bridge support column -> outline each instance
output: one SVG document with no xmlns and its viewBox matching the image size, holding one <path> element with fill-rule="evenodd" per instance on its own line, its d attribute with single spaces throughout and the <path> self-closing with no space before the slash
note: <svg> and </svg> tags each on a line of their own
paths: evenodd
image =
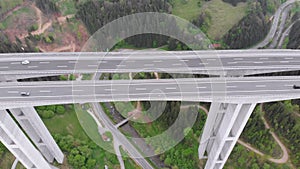
<svg viewBox="0 0 300 169">
<path fill-rule="evenodd" d="M 56 167 L 51 166 L 43 157 L 40 153 L 33 145 L 8 113 L 6 110 L 0 110 L 0 140 L 7 148 L 25 167 L 29 169 L 52 169 Z"/>
<path fill-rule="evenodd" d="M 212 103 L 205 125 L 198 151 L 200 159 L 207 158 L 205 169 L 222 169 L 236 143 L 243 130 L 255 107 L 256 103 L 237 104 L 221 103 Z M 205 151 L 208 154 L 205 157 Z"/>
<path fill-rule="evenodd" d="M 55 158 L 58 163 L 63 163 L 64 155 L 58 146 L 48 130 L 41 119 L 38 115 L 36 111 L 33 107 L 28 107 L 26 108 L 21 108 L 11 109 L 9 110 L 18 122 L 20 125 L 31 139 L 36 146 L 47 160 L 48 162 L 52 163 Z"/>
</svg>

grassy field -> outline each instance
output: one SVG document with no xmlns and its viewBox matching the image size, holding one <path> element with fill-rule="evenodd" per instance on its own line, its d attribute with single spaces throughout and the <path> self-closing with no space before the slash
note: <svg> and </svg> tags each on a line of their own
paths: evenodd
<svg viewBox="0 0 300 169">
<path fill-rule="evenodd" d="M 196 4 L 200 1 L 198 0 L 172 0 L 173 7 L 172 12 L 172 14 L 176 15 L 180 17 L 190 21 L 191 20 L 196 19 L 196 18 L 200 13 L 202 9 Z"/>
<path fill-rule="evenodd" d="M 107 132 L 106 135 L 107 136 L 109 137 L 111 141 L 107 142 L 103 141 L 98 131 L 98 126 L 94 119 L 87 111 L 81 110 L 80 109 L 82 108 L 77 107 L 76 109 L 76 113 L 80 123 L 84 130 L 87 134 L 96 144 L 106 148 L 106 150 L 108 150 L 112 152 L 114 151 L 113 149 L 112 140 L 113 140 L 112 136 L 110 132 Z M 79 105 L 74 105 L 77 106 Z"/>
<path fill-rule="evenodd" d="M 63 16 L 69 15 L 71 14 L 75 14 L 77 11 L 76 6 L 76 2 L 73 0 L 52 0 L 56 3 L 60 10 Z M 81 4 L 87 1 L 88 0 L 77 0 L 79 5 L 80 4 Z"/>
<path fill-rule="evenodd" d="M 71 135 L 81 140 L 87 140 L 88 138 L 88 136 L 86 135 L 79 122 L 76 114 L 73 108 L 69 108 L 64 115 L 57 115 L 50 119 L 43 119 L 43 120 L 45 124 L 48 128 L 51 133 L 59 133 L 62 135 Z M 69 106 L 72 107 L 74 106 Z"/>
<path fill-rule="evenodd" d="M 89 141 L 90 139 L 82 128 L 77 116 L 79 116 L 80 120 L 83 121 L 86 126 L 84 127 L 89 127 L 88 135 L 90 136 L 90 132 L 94 134 L 94 138 L 99 141 L 100 138 L 102 140 L 99 134 L 98 135 L 97 125 L 93 118 L 85 111 L 82 111 L 74 110 L 73 106 L 70 106 L 67 110 L 65 114 L 61 115 L 57 115 L 50 119 L 43 119 L 44 122 L 51 134 L 71 135 L 75 138 L 79 139 L 83 141 Z M 108 165 L 109 168 L 118 168 L 119 165 L 118 162 L 116 155 L 102 149 L 102 148 L 98 147 L 92 152 L 92 156 L 97 160 L 97 166 L 100 166 L 104 168 L 104 164 Z M 108 145 L 106 146 L 112 146 L 111 142 L 109 142 Z M 109 134 L 108 137 L 112 137 Z"/>
<path fill-rule="evenodd" d="M 123 117 L 127 118 L 128 116 L 128 112 L 130 112 L 134 110 L 135 110 L 134 104 L 133 106 L 131 102 L 114 102 L 116 109 Z"/>
<path fill-rule="evenodd" d="M 67 15 L 74 14 L 76 13 L 76 9 L 74 0 L 53 0 L 57 5 L 63 16 Z"/>
<path fill-rule="evenodd" d="M 205 3 L 204 9 L 205 7 L 211 16 L 211 23 L 207 33 L 210 38 L 215 39 L 219 39 L 244 17 L 246 14 L 247 4 L 245 3 L 241 3 L 234 7 L 231 5 L 227 3 L 225 3 L 221 0 L 213 0 L 209 2 L 208 1 L 206 5 Z"/>
<path fill-rule="evenodd" d="M 23 7 L 16 11 L 15 11 L 1 22 L 0 23 L 0 27 L 1 29 L 14 28 L 21 30 L 28 29 L 29 27 L 30 26 L 36 22 L 35 14 L 34 10 L 31 9 L 31 7 Z"/>
<path fill-rule="evenodd" d="M 7 12 L 7 11 L 12 9 L 17 6 L 23 3 L 23 0 L 1 0 L 0 3 L 1 8 L 0 13 L 1 14 Z"/>
<path fill-rule="evenodd" d="M 173 8 L 172 12 L 173 14 L 188 20 L 191 21 L 197 18 L 201 12 L 206 12 L 210 15 L 211 19 L 207 33 L 208 36 L 212 39 L 220 39 L 225 33 L 242 19 L 246 15 L 247 3 L 240 3 L 235 7 L 228 3 L 226 3 L 221 0 L 212 0 L 208 2 L 201 1 L 201 7 L 198 6 L 198 0 L 187 0 L 183 3 L 184 0 L 173 0 Z"/>
</svg>

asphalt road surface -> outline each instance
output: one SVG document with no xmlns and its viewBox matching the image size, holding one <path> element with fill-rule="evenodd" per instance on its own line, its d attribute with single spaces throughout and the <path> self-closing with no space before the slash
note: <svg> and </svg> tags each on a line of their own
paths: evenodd
<svg viewBox="0 0 300 169">
<path fill-rule="evenodd" d="M 116 52 L 106 53 L 35 53 L 9 54 L 0 54 L 0 75 L 12 75 L 41 74 L 45 75 L 50 74 L 75 73 L 84 73 L 107 72 L 111 73 L 142 72 L 158 72 L 181 73 L 196 73 L 217 74 L 220 72 L 228 71 L 234 74 L 252 74 L 261 71 L 266 71 L 273 72 L 285 70 L 298 70 L 300 63 L 300 50 L 231 50 L 217 51 L 179 51 L 169 52 L 165 51 L 137 52 L 124 52 L 120 53 Z M 31 61 L 26 66 L 20 63 L 25 60 Z"/>
<path fill-rule="evenodd" d="M 0 105 L 6 108 L 55 104 L 79 103 L 94 102 L 127 101 L 148 100 L 170 100 L 201 101 L 208 102 L 215 101 L 246 102 L 259 102 L 291 99 L 300 97 L 300 89 L 293 89 L 293 85 L 300 85 L 300 77 L 289 76 L 287 77 L 246 77 L 224 78 L 181 79 L 168 79 L 136 80 L 93 81 L 62 81 L 56 82 L 26 82 L 18 83 L 14 82 L 0 83 Z M 30 96 L 21 96 L 20 92 L 30 92 Z"/>
</svg>

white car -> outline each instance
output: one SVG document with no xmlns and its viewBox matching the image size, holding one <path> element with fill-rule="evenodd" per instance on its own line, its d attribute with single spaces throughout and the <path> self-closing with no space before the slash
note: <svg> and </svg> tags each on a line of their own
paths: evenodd
<svg viewBox="0 0 300 169">
<path fill-rule="evenodd" d="M 30 63 L 30 61 L 29 60 L 25 60 L 21 62 L 22 65 L 26 65 Z"/>
</svg>

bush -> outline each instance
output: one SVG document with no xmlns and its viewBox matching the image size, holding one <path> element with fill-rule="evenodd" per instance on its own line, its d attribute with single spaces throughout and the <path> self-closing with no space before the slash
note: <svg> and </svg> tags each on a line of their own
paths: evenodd
<svg viewBox="0 0 300 169">
<path fill-rule="evenodd" d="M 53 42 L 49 37 L 48 35 L 47 37 L 43 37 L 44 42 L 48 43 L 49 44 Z"/>
<path fill-rule="evenodd" d="M 61 81 L 66 81 L 68 78 L 64 75 L 60 75 L 59 78 Z"/>
<path fill-rule="evenodd" d="M 28 28 L 28 32 L 32 32 L 37 30 L 38 29 L 38 25 L 36 24 L 33 25 Z"/>
<path fill-rule="evenodd" d="M 49 110 L 44 110 L 40 112 L 39 111 L 39 116 L 40 114 L 41 118 L 45 119 L 49 119 L 53 117 L 55 116 L 53 115 L 55 115 L 53 111 Z"/>
<path fill-rule="evenodd" d="M 72 73 L 69 77 L 69 80 L 73 81 L 71 80 L 76 80 L 75 74 L 74 76 Z"/>
<path fill-rule="evenodd" d="M 56 113 L 59 114 L 64 114 L 65 112 L 66 111 L 64 106 L 60 105 L 59 104 L 56 108 Z"/>
<path fill-rule="evenodd" d="M 37 41 L 40 41 L 41 40 L 41 36 L 39 35 L 34 35 L 34 39 Z"/>
</svg>

